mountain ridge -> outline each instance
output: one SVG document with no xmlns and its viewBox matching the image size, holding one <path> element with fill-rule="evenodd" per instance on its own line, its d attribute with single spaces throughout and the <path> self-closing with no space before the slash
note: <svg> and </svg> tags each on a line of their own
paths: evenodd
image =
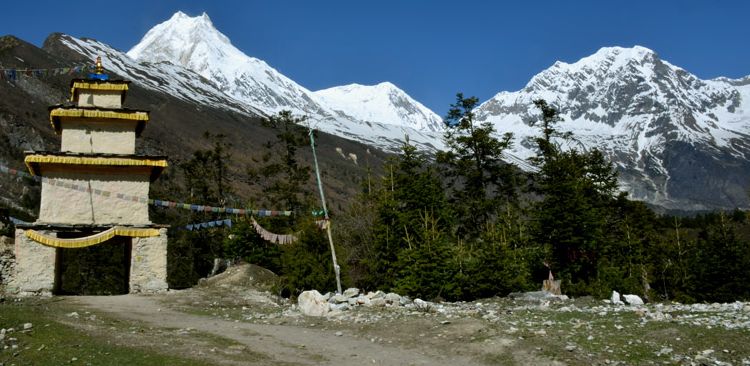
<svg viewBox="0 0 750 366">
<path fill-rule="evenodd" d="M 720 77 L 705 81 L 661 58 L 654 51 L 642 46 L 601 48 L 593 54 L 571 63 L 557 62 L 533 76 L 522 90 L 500 92 L 476 108 L 477 121 L 494 123 L 498 134 L 514 132 L 514 146 L 503 158 L 531 171 L 527 158 L 535 154 L 533 138 L 539 132 L 533 124 L 539 117 L 532 100 L 541 98 L 559 109 L 564 120 L 559 127 L 573 132 L 577 139 L 570 147 L 602 150 L 620 172 L 620 184 L 635 198 L 668 208 L 696 210 L 750 206 L 746 192 L 750 176 L 750 106 L 750 76 L 734 79 Z M 222 106 L 239 113 L 266 116 L 285 108 L 307 116 L 310 127 L 390 151 L 396 151 L 407 135 L 412 143 L 431 151 L 444 149 L 441 118 L 390 82 L 369 86 L 352 84 L 312 92 L 281 74 L 263 61 L 246 55 L 233 46 L 230 39 L 214 28 L 207 13 L 194 18 L 177 12 L 171 19 L 152 28 L 129 53 L 135 59 L 98 41 L 62 36 L 63 44 L 90 59 L 103 52 L 110 60 L 114 71 L 146 86 L 201 105 Z M 171 34 L 178 34 L 187 40 L 164 39 Z M 191 27 L 197 28 L 195 35 L 183 30 Z M 212 46 L 205 39 L 218 39 Z M 263 78 L 253 79 L 254 74 L 263 74 Z M 234 60 L 242 61 L 222 68 Z M 230 55 L 225 60 L 215 55 Z"/>
</svg>

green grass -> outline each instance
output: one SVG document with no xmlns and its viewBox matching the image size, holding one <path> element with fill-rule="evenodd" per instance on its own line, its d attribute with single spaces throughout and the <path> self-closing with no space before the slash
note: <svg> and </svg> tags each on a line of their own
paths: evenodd
<svg viewBox="0 0 750 366">
<path fill-rule="evenodd" d="M 642 323 L 640 317 L 633 312 L 609 313 L 603 316 L 597 314 L 574 312 L 570 313 L 535 311 L 525 314 L 514 314 L 515 320 L 521 322 L 532 320 L 531 324 L 517 334 L 524 338 L 523 343 L 530 348 L 541 349 L 544 355 L 571 364 L 582 364 L 601 363 L 606 360 L 623 362 L 627 364 L 680 363 L 695 359 L 698 354 L 705 350 L 713 350 L 711 357 L 718 360 L 741 365 L 743 360 L 750 359 L 750 330 L 732 330 L 721 327 L 707 327 L 667 322 L 650 321 Z M 533 332 L 539 329 L 544 329 L 547 335 L 541 336 Z M 569 345 L 575 345 L 576 349 L 570 352 L 564 348 Z M 553 322 L 545 325 L 541 319 Z M 672 350 L 659 354 L 663 349 Z M 534 321 L 534 316 L 538 317 L 539 321 Z"/>
<path fill-rule="evenodd" d="M 0 349 L 0 364 L 7 365 L 59 365 L 63 364 L 100 365 L 208 365 L 206 361 L 177 357 L 160 353 L 156 349 L 123 347 L 111 343 L 104 339 L 93 337 L 79 330 L 55 321 L 52 315 L 57 309 L 50 309 L 48 301 L 38 301 L 32 302 L 25 301 L 17 303 L 0 303 L 0 328 L 16 328 L 14 332 L 5 335 L 4 345 L 17 344 L 17 348 Z M 29 322 L 34 325 L 30 330 L 21 331 L 23 324 Z M 17 338 L 16 342 L 10 342 L 8 338 Z"/>
</svg>

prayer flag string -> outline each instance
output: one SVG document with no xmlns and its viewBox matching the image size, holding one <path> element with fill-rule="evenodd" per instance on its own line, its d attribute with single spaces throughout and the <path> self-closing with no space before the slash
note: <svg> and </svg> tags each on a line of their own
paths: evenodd
<svg viewBox="0 0 750 366">
<path fill-rule="evenodd" d="M 199 223 L 189 224 L 185 226 L 178 227 L 177 230 L 187 230 L 191 231 L 209 228 L 212 228 L 220 226 L 225 226 L 231 229 L 232 225 L 232 219 L 222 219 L 224 220 L 219 220 Z"/>
<path fill-rule="evenodd" d="M 291 216 L 291 211 L 267 210 L 261 209 L 221 207 L 154 199 L 143 196 L 137 196 L 97 189 L 93 189 L 87 185 L 81 185 L 45 177 L 33 176 L 31 174 L 15 169 L 0 164 L 0 173 L 8 174 L 32 179 L 36 181 L 41 182 L 55 186 L 82 192 L 95 194 L 105 197 L 113 197 L 122 200 L 147 204 L 157 207 L 186 209 L 196 212 L 218 213 L 221 214 L 233 214 L 243 216 L 274 217 L 275 216 Z"/>
<path fill-rule="evenodd" d="M 20 77 L 42 77 L 64 75 L 69 75 L 90 72 L 95 70 L 95 66 L 91 65 L 87 65 L 85 66 L 79 66 L 58 68 L 38 69 L 20 69 L 14 68 L 4 69 L 0 69 L 0 80 L 6 80 L 15 81 Z"/>
</svg>

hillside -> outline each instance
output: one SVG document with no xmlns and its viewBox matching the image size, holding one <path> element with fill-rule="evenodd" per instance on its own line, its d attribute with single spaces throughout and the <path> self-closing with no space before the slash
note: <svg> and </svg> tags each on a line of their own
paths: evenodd
<svg viewBox="0 0 750 366">
<path fill-rule="evenodd" d="M 240 113 L 226 108 L 224 104 L 213 107 L 208 103 L 198 105 L 173 94 L 132 83 L 125 106 L 151 111 L 151 120 L 137 144 L 137 153 L 168 155 L 170 166 L 163 177 L 154 184 L 151 195 L 169 191 L 167 185 L 180 180 L 178 166 L 196 150 L 209 148 L 209 142 L 203 136 L 204 132 L 226 135 L 232 157 L 230 174 L 242 201 L 261 194 L 258 185 L 248 186 L 247 168 L 258 164 L 264 152 L 264 144 L 274 139 L 275 134 L 272 129 L 263 126 L 261 114 Z M 59 150 L 59 136 L 55 136 L 48 123 L 47 106 L 66 101 L 68 96 L 70 79 L 75 75 L 42 76 L 40 77 L 19 77 L 16 81 L 0 80 L 0 158 L 11 167 L 25 170 L 22 152 L 26 150 Z M 361 144 L 320 132 L 317 139 L 319 158 L 327 196 L 335 209 L 342 207 L 348 199 L 358 192 L 360 179 L 366 172 L 365 163 L 369 160 L 373 167 L 379 166 L 387 154 Z M 43 69 L 87 64 L 91 61 L 62 44 L 65 36 L 53 33 L 45 42 L 42 49 L 11 36 L 0 37 L 0 67 L 24 69 L 28 68 Z M 2 186 L 2 200 L 16 205 L 25 191 L 33 195 L 34 190 L 29 191 L 28 183 L 5 175 L 0 178 Z M 362 157 L 358 165 L 338 153 L 336 149 Z M 303 163 L 311 165 L 311 155 L 308 148 L 301 151 Z M 159 75 L 150 75 L 157 84 L 165 84 Z M 37 209 L 31 197 L 27 208 Z M 116 79 L 120 77 L 127 79 L 129 75 L 113 75 Z M 219 98 L 222 96 L 207 94 L 207 98 Z M 314 182 L 310 180 L 310 191 L 314 190 Z"/>
</svg>

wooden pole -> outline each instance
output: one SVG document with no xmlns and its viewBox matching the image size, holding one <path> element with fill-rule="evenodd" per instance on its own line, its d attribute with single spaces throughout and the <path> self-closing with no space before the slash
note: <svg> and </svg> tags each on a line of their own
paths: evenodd
<svg viewBox="0 0 750 366">
<path fill-rule="evenodd" d="M 340 268 L 337 262 L 331 231 L 331 224 L 327 209 L 326 203 L 324 195 L 316 153 L 313 130 L 311 127 L 309 133 L 316 175 L 318 188 L 319 190 L 324 214 L 324 218 L 326 221 L 326 225 L 325 225 L 330 246 L 337 287 L 337 293 L 341 295 L 342 291 L 340 277 Z"/>
</svg>

